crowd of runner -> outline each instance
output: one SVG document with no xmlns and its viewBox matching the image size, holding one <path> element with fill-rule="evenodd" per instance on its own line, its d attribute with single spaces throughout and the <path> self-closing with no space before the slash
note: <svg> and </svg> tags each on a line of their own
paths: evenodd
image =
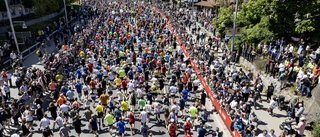
<svg viewBox="0 0 320 137">
<path fill-rule="evenodd" d="M 0 113 L 0 120 L 2 133 L 10 131 L 10 126 L 19 126 L 12 136 L 32 136 L 33 132 L 41 132 L 45 137 L 52 136 L 54 131 L 58 132 L 62 136 L 69 136 L 71 125 L 79 137 L 83 130 L 82 124 L 87 124 L 90 132 L 96 136 L 103 130 L 107 130 L 112 135 L 122 136 L 140 134 L 144 137 L 152 136 L 152 130 L 149 123 L 164 124 L 170 137 L 175 137 L 177 129 L 183 129 L 186 137 L 196 136 L 191 134 L 191 130 L 197 130 L 198 137 L 209 136 L 209 124 L 210 110 L 206 106 L 207 95 L 193 70 L 192 66 L 177 43 L 177 39 L 160 14 L 153 9 L 157 8 L 172 25 L 174 30 L 185 45 L 189 54 L 210 87 L 213 94 L 234 122 L 232 128 L 237 129 L 242 136 L 256 136 L 258 118 L 251 109 L 251 105 L 255 104 L 263 88 L 262 80 L 257 77 L 251 90 L 253 74 L 238 70 L 232 62 L 232 55 L 227 53 L 226 47 L 222 46 L 223 57 L 219 57 L 213 47 L 220 45 L 220 41 L 216 40 L 201 33 L 200 28 L 194 21 L 188 11 L 182 11 L 168 6 L 164 6 L 156 3 L 151 6 L 146 2 L 122 1 L 85 1 L 80 9 L 88 15 L 81 15 L 82 26 L 72 26 L 72 29 L 63 32 L 71 34 L 71 38 L 63 45 L 57 44 L 58 55 L 47 53 L 41 49 L 36 52 L 44 66 L 45 70 L 34 68 L 24 68 L 16 69 L 14 75 L 17 79 L 15 83 L 19 90 L 21 97 L 17 100 L 10 98 L 11 73 L 2 72 L 7 75 L 0 82 L 6 95 L 0 93 L 2 105 Z M 222 137 L 223 133 L 217 128 L 210 132 L 210 136 L 217 137 Z M 44 93 L 50 94 L 51 101 L 48 107 L 44 107 Z M 274 136 L 274 130 L 270 130 L 269 135 L 266 130 L 258 136 Z M 254 103 L 249 101 L 249 94 L 254 92 Z M 31 99 L 35 105 L 23 105 Z M 39 125 L 33 126 L 33 120 L 41 121 Z M 277 106 L 275 99 L 271 99 L 271 104 Z M 142 123 L 140 128 L 134 125 L 138 123 Z M 191 35 L 191 30 L 199 36 Z M 131 130 L 126 134 L 126 126 Z M 11 105 L 5 103 L 12 99 Z M 286 136 L 281 132 L 280 137 Z"/>
</svg>

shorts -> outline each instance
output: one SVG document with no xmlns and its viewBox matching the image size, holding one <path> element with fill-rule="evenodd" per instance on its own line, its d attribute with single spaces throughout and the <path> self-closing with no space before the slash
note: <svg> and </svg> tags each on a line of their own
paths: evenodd
<svg viewBox="0 0 320 137">
<path fill-rule="evenodd" d="M 169 133 L 170 137 L 176 137 L 176 133 Z"/>
<path fill-rule="evenodd" d="M 76 133 L 80 134 L 81 133 L 81 129 L 75 129 Z"/>
<path fill-rule="evenodd" d="M 167 118 L 169 117 L 169 114 L 168 113 L 164 113 L 164 117 Z"/>
<path fill-rule="evenodd" d="M 186 106 L 180 106 L 180 110 L 184 110 L 184 107 Z"/>
<path fill-rule="evenodd" d="M 205 101 L 200 103 L 203 105 L 205 105 Z"/>
<path fill-rule="evenodd" d="M 198 87 L 199 86 L 194 86 L 194 91 L 197 91 Z"/>
<path fill-rule="evenodd" d="M 85 92 L 84 93 L 85 96 L 89 94 L 88 93 L 87 91 Z"/>
<path fill-rule="evenodd" d="M 206 125 L 204 124 L 208 121 L 203 121 L 202 119 L 202 125 Z"/>
<path fill-rule="evenodd" d="M 190 127 L 189 129 L 186 129 L 184 130 L 185 134 L 192 132 L 191 131 Z"/>
<path fill-rule="evenodd" d="M 32 123 L 34 121 L 32 120 L 30 121 L 26 121 L 26 123 Z"/>
<path fill-rule="evenodd" d="M 175 98 L 175 95 L 171 95 L 172 98 Z"/>
<path fill-rule="evenodd" d="M 68 117 L 69 116 L 68 112 L 62 112 L 64 116 Z"/>
<path fill-rule="evenodd" d="M 161 91 L 164 87 L 165 86 L 163 86 L 158 87 L 160 88 Z"/>
<path fill-rule="evenodd" d="M 93 101 L 96 100 L 96 97 L 91 97 L 91 98 Z"/>
<path fill-rule="evenodd" d="M 134 120 L 133 122 L 129 122 L 129 124 L 134 124 L 135 122 Z"/>
<path fill-rule="evenodd" d="M 157 93 L 152 93 L 152 96 L 157 96 Z"/>
<path fill-rule="evenodd" d="M 103 112 L 98 112 L 98 118 L 103 118 Z"/>
<path fill-rule="evenodd" d="M 92 131 L 97 131 L 97 129 L 92 129 Z"/>
<path fill-rule="evenodd" d="M 73 102 L 75 100 L 73 99 L 68 99 L 69 102 Z"/>
<path fill-rule="evenodd" d="M 127 89 L 127 87 L 123 87 L 123 90 L 126 91 Z"/>
</svg>

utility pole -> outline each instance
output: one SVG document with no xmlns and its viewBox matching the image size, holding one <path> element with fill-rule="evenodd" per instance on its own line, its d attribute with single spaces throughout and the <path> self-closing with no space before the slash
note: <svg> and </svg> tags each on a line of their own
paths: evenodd
<svg viewBox="0 0 320 137">
<path fill-rule="evenodd" d="M 238 0 L 236 0 L 235 14 L 233 27 L 232 38 L 231 51 L 231 53 L 233 53 L 234 41 L 235 33 L 236 29 L 235 31 L 236 27 L 236 20 L 237 16 L 238 4 Z"/>
<path fill-rule="evenodd" d="M 68 27 L 68 23 L 67 12 L 65 0 L 64 0 L 64 4 L 65 12 L 66 24 L 67 28 Z"/>
<path fill-rule="evenodd" d="M 14 38 L 14 40 L 18 53 L 20 52 L 17 40 L 15 33 L 14 27 L 12 21 L 11 13 L 9 8 L 7 0 L 5 0 L 6 7 L 7 9 L 7 13 L 9 20 L 12 31 L 12 34 Z"/>
</svg>

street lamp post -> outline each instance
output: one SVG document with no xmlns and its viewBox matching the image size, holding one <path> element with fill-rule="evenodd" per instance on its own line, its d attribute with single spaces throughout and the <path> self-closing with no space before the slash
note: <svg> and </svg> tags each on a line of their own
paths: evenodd
<svg viewBox="0 0 320 137">
<path fill-rule="evenodd" d="M 236 29 L 235 31 L 236 27 L 236 20 L 237 16 L 238 4 L 238 0 L 236 0 L 235 14 L 233 27 L 232 36 L 231 52 L 232 53 L 233 53 L 234 41 L 235 33 Z"/>
<path fill-rule="evenodd" d="M 192 18 L 194 15 L 194 0 L 192 0 Z"/>
<path fill-rule="evenodd" d="M 14 40 L 18 53 L 20 52 L 17 40 L 15 33 L 14 27 L 12 21 L 11 14 L 8 4 L 7 0 L 5 0 L 6 7 L 7 9 L 7 13 L 9 20 L 12 31 L 12 34 L 14 38 Z"/>
<path fill-rule="evenodd" d="M 68 27 L 68 23 L 67 12 L 65 0 L 64 0 L 64 4 L 65 12 L 66 24 L 67 28 Z"/>
</svg>

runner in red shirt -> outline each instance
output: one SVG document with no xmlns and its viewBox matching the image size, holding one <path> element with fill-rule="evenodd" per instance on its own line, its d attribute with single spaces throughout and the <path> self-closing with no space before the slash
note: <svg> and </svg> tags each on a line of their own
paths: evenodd
<svg viewBox="0 0 320 137">
<path fill-rule="evenodd" d="M 131 107 L 129 114 L 128 112 L 129 123 L 130 125 L 131 135 L 135 134 L 133 133 L 135 126 L 135 116 Z"/>
<path fill-rule="evenodd" d="M 87 66 L 89 71 L 92 73 L 93 69 L 93 64 L 92 63 L 88 63 Z"/>
<path fill-rule="evenodd" d="M 186 122 L 185 122 L 183 126 L 186 137 L 191 131 L 191 127 L 192 127 L 190 120 L 192 119 L 188 118 Z"/>
<path fill-rule="evenodd" d="M 125 77 L 124 80 L 121 82 L 122 86 L 123 89 L 125 94 L 127 93 L 127 88 L 128 80 L 127 82 Z"/>
<path fill-rule="evenodd" d="M 169 124 L 168 129 L 168 130 L 170 137 L 176 137 L 176 132 L 177 128 L 175 124 L 174 125 L 174 121 L 176 120 L 172 119 L 170 120 L 171 124 Z"/>
</svg>

